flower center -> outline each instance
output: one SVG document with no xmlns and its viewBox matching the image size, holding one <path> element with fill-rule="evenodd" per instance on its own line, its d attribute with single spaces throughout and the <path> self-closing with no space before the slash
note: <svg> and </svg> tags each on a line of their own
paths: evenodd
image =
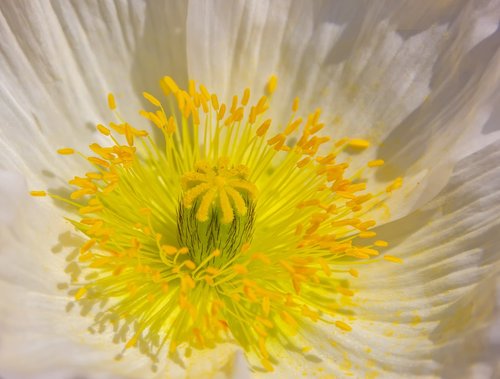
<svg viewBox="0 0 500 379">
<path fill-rule="evenodd" d="M 160 353 L 189 355 L 190 348 L 206 349 L 225 341 L 235 342 L 245 350 L 250 361 L 256 359 L 269 371 L 278 360 L 274 352 L 287 351 L 281 344 L 310 323 L 334 325 L 343 331 L 350 331 L 353 318 L 345 308 L 352 307 L 350 282 L 358 275 L 355 265 L 375 259 L 387 242 L 375 239 L 374 221 L 366 218 L 367 211 L 381 206 L 387 194 L 401 185 L 400 178 L 380 193 L 368 194 L 362 168 L 346 178 L 347 163 L 337 161 L 337 154 L 347 146 L 354 149 L 366 149 L 370 142 L 360 139 L 345 139 L 330 144 L 330 137 L 319 134 L 325 127 L 318 110 L 302 118 L 298 116 L 299 100 L 294 100 L 288 122 L 271 128 L 272 120 L 266 117 L 277 78 L 270 79 L 267 95 L 259 97 L 252 105 L 250 90 L 246 88 L 241 97 L 234 96 L 230 104 L 220 103 L 216 95 L 190 81 L 188 90 L 184 91 L 168 76 L 160 82 L 165 97 L 164 104 L 151 94 L 143 93 L 154 109 L 139 113 L 161 131 L 165 141 L 158 141 L 126 122 L 117 111 L 114 97 L 110 95 L 107 102 L 119 121 L 106 126 L 99 124 L 96 129 L 109 141 L 104 145 L 90 144 L 91 156 L 79 153 L 93 167 L 90 171 L 69 181 L 75 188 L 69 199 L 50 195 L 73 206 L 75 211 L 72 223 L 85 239 L 77 257 L 71 256 L 67 270 L 71 275 L 69 292 L 85 311 L 95 314 L 91 332 L 113 331 L 116 341 L 124 343 L 123 353 L 136 345 L 155 362 L 160 360 Z M 368 162 L 368 169 L 382 165 L 382 160 Z M 59 149 L 61 155 L 74 154 L 73 148 Z M 44 196 L 44 191 L 32 191 L 33 196 Z M 386 260 L 399 261 L 396 257 L 385 256 Z"/>
<path fill-rule="evenodd" d="M 254 201 L 257 191 L 255 186 L 247 180 L 249 169 L 245 165 L 230 166 L 228 158 L 220 158 L 214 167 L 205 161 L 197 162 L 195 166 L 195 170 L 184 174 L 182 178 L 183 196 L 182 201 L 179 207 L 177 221 L 178 239 L 179 245 L 188 247 L 191 259 L 197 264 L 201 262 L 214 251 L 218 251 L 220 255 L 213 260 L 212 264 L 216 267 L 220 267 L 233 258 L 241 249 L 244 244 L 249 244 L 253 233 L 255 217 L 255 205 Z"/>
</svg>

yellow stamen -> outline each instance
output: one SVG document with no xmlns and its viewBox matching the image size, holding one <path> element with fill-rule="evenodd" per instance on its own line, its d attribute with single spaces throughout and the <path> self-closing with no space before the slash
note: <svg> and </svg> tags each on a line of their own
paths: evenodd
<svg viewBox="0 0 500 379">
<path fill-rule="evenodd" d="M 84 297 L 87 292 L 87 289 L 84 287 L 80 287 L 82 288 L 79 288 L 77 292 L 74 294 L 75 300 L 79 300 Z"/>
<path fill-rule="evenodd" d="M 75 153 L 74 149 L 70 148 L 62 148 L 57 150 L 58 154 L 65 155 L 70 155 Z"/>
<path fill-rule="evenodd" d="M 355 139 L 350 139 L 348 142 L 348 146 L 355 148 L 357 148 L 364 149 L 369 147 L 370 146 L 370 142 L 366 140 L 357 138 Z"/>
<path fill-rule="evenodd" d="M 30 191 L 30 195 L 34 197 L 42 197 L 47 196 L 47 193 L 44 191 Z"/>
<path fill-rule="evenodd" d="M 272 75 L 269 79 L 267 85 L 267 90 L 269 94 L 270 94 L 274 93 L 277 87 L 277 82 L 278 80 L 276 76 L 274 75 Z"/>
<path fill-rule="evenodd" d="M 380 159 L 376 159 L 378 160 L 373 160 L 369 162 L 368 161 L 368 166 L 371 167 L 378 167 L 384 165 L 384 160 Z"/>
<path fill-rule="evenodd" d="M 341 329 L 345 331 L 351 331 L 352 329 L 352 327 L 351 326 L 347 324 L 342 321 L 335 321 L 335 325 L 340 329 Z"/>
<path fill-rule="evenodd" d="M 321 121 L 321 109 L 299 114 L 299 97 L 294 99 L 289 116 L 273 123 L 269 115 L 278 78 L 272 75 L 264 89 L 269 96 L 253 93 L 247 88 L 228 103 L 222 101 L 205 87 L 189 79 L 187 90 L 181 89 L 172 78 L 165 76 L 159 82 L 168 103 L 145 91 L 142 95 L 150 104 L 138 113 L 163 137 L 161 144 L 113 112 L 118 121 L 95 126 L 108 142 L 90 144 L 91 156 L 84 156 L 91 170 L 68 181 L 74 187 L 64 199 L 75 210 L 71 222 L 85 238 L 76 254 L 68 258 L 71 285 L 67 289 L 82 307 L 96 307 L 95 329 L 115 331 L 115 338 L 128 349 L 137 346 L 150 357 L 160 357 L 163 347 L 174 355 L 178 349 L 212 347 L 231 338 L 241 344 L 251 358 L 260 361 L 264 369 L 271 371 L 278 358 L 270 347 L 300 332 L 303 325 L 313 322 L 323 325 L 343 313 L 356 315 L 353 280 L 359 276 L 356 265 L 377 264 L 378 247 L 386 247 L 388 242 L 364 240 L 375 236 L 375 221 L 367 219 L 367 212 L 378 207 L 403 181 L 398 179 L 379 194 L 366 193 L 367 185 L 363 170 L 350 169 L 347 162 L 336 162 L 341 147 L 368 148 L 370 143 L 363 139 L 346 139 L 336 142 L 319 132 L 328 125 Z M 334 325 L 345 332 L 351 330 L 351 325 L 335 320 Z M 108 108 L 116 110 L 115 98 L 111 93 L 108 97 Z M 378 167 L 384 162 L 380 159 L 368 163 L 369 167 Z M 45 191 L 32 191 L 31 196 L 46 196 Z M 384 255 L 385 260 L 401 262 L 400 258 Z M 73 153 L 72 148 L 59 149 L 60 154 Z"/>
<path fill-rule="evenodd" d="M 109 93 L 108 96 L 108 106 L 110 110 L 115 110 L 116 108 L 116 104 L 114 95 L 111 93 Z"/>
<path fill-rule="evenodd" d="M 384 255 L 383 258 L 388 261 L 390 262 L 397 263 L 403 263 L 403 260 L 401 258 L 390 255 Z"/>
</svg>

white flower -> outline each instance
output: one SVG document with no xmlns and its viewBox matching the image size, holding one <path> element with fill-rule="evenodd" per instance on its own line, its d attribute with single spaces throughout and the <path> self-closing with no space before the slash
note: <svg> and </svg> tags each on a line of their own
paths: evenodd
<svg viewBox="0 0 500 379">
<path fill-rule="evenodd" d="M 498 23 L 499 1 L 391 2 L 226 1 L 154 2 L 138 1 L 64 2 L 0 1 L 0 206 L 0 376 L 8 378 L 66 377 L 79 374 L 97 378 L 202 377 L 210 376 L 341 377 L 421 378 L 492 377 L 499 374 L 496 290 L 499 266 L 500 148 L 498 117 L 500 61 Z M 378 237 L 391 243 L 384 253 L 404 259 L 403 265 L 380 261 L 358 267 L 359 277 L 349 282 L 356 295 L 346 308 L 356 312 L 350 333 L 321 322 L 309 324 L 273 354 L 274 373 L 264 374 L 258 364 L 248 368 L 237 344 L 218 344 L 215 350 L 193 350 L 192 357 L 173 360 L 160 355 L 157 373 L 150 370 L 151 360 L 132 348 L 119 360 L 114 359 L 124 346 L 113 343 L 113 332 L 90 334 L 87 329 L 93 319 L 68 305 L 74 301 L 59 285 L 69 281 L 67 254 L 81 246 L 82 239 L 65 219 L 72 210 L 49 200 L 37 201 L 27 195 L 30 189 L 44 188 L 55 194 L 66 195 L 67 180 L 85 172 L 87 161 L 57 156 L 56 150 L 67 145 L 84 152 L 87 145 L 103 138 L 93 127 L 110 119 L 105 95 L 114 92 L 124 118 L 133 125 L 146 125 L 136 112 L 145 106 L 141 92 L 158 93 L 157 80 L 167 74 L 185 86 L 190 78 L 204 84 L 226 102 L 249 86 L 253 93 L 260 94 L 272 73 L 280 80 L 270 110 L 273 120 L 286 124 L 294 98 L 300 96 L 300 108 L 306 115 L 320 106 L 329 135 L 335 139 L 358 137 L 371 141 L 371 148 L 342 155 L 355 170 L 375 159 L 385 159 L 385 166 L 366 174 L 372 192 L 384 188 L 401 175 L 405 185 L 385 202 L 387 211 L 376 213 Z"/>
</svg>

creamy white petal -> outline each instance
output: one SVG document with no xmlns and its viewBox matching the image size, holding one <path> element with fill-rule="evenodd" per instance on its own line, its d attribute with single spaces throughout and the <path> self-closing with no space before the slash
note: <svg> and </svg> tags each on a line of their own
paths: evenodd
<svg viewBox="0 0 500 379">
<path fill-rule="evenodd" d="M 63 219 L 64 211 L 58 209 L 50 198 L 37 199 L 29 199 L 20 208 L 14 224 L 10 224 L 0 230 L 0 292 L 2 300 L 0 304 L 0 366 L 0 375 L 20 374 L 35 377 L 39 373 L 63 370 L 77 374 L 102 375 L 120 374 L 125 378 L 143 379 L 144 372 L 151 373 L 151 377 L 156 377 L 151 370 L 151 360 L 132 348 L 119 363 L 113 359 L 121 350 L 123 345 L 112 344 L 113 333 L 91 335 L 86 329 L 92 324 L 92 313 L 85 316 L 80 315 L 78 309 L 62 287 L 76 268 L 67 261 L 67 255 L 78 253 L 82 240 Z M 222 345 L 214 351 L 195 351 L 183 367 L 172 361 L 162 361 L 158 368 L 158 377 L 163 378 L 167 373 L 173 378 L 194 377 L 211 377 L 230 362 L 238 347 L 230 345 Z M 29 360 L 29 365 L 23 364 Z"/>
<path fill-rule="evenodd" d="M 121 349 L 120 345 L 111 343 L 114 334 L 110 331 L 99 334 L 91 334 L 86 330 L 92 320 L 89 316 L 80 316 L 77 307 L 67 306 L 72 301 L 65 296 L 46 295 L 0 281 L 0 291 L 2 295 L 2 302 L 0 306 L 0 330 L 2 330 L 0 356 L 0 375 L 24 375 L 30 378 L 38 378 L 37 374 L 45 374 L 63 372 L 92 377 L 118 377 L 126 379 L 161 378 L 210 378 L 215 376 L 227 366 L 227 374 L 231 375 L 232 367 L 231 360 L 236 357 L 237 346 L 222 343 L 213 350 L 194 351 L 189 359 L 163 360 L 159 363 L 156 372 L 152 372 L 152 364 L 149 358 L 134 349 L 128 350 L 120 360 L 115 359 Z"/>
<path fill-rule="evenodd" d="M 373 177 L 383 185 L 400 175 L 406 176 L 408 184 L 404 197 L 389 204 L 400 209 L 392 214 L 392 219 L 403 216 L 435 196 L 446 183 L 456 157 L 461 154 L 453 147 L 461 136 L 479 136 L 476 109 L 486 101 L 491 104 L 490 95 L 498 86 L 499 65 L 497 20 L 500 10 L 498 1 L 480 3 L 460 2 L 436 3 L 432 1 L 419 2 L 418 6 L 413 2 L 318 2 L 284 1 L 231 2 L 230 7 L 226 1 L 199 2 L 191 2 L 188 17 L 188 54 L 189 74 L 227 97 L 249 86 L 257 92 L 261 91 L 269 75 L 277 74 L 280 82 L 273 104 L 277 122 L 286 122 L 290 105 L 295 96 L 301 97 L 304 112 L 321 107 L 329 127 L 327 133 L 338 138 L 346 136 L 365 137 L 372 141 L 375 147 L 353 157 L 355 169 L 374 158 L 384 158 L 388 164 Z"/>
<path fill-rule="evenodd" d="M 289 344 L 275 352 L 280 363 L 271 377 L 294 377 L 295 373 L 309 377 L 323 377 L 328 374 L 334 377 L 433 378 L 472 378 L 481 373 L 495 373 L 498 368 L 497 353 L 499 344 L 498 313 L 500 258 L 498 248 L 500 225 L 500 141 L 460 161 L 445 189 L 427 206 L 397 221 L 378 228 L 378 237 L 390 241 L 391 245 L 386 252 L 404 259 L 404 264 L 395 264 L 382 259 L 364 267 L 358 267 L 360 278 L 350 280 L 355 293 L 352 306 L 344 306 L 345 310 L 354 312 L 354 317 L 340 312 L 337 318 L 351 324 L 353 331 L 346 333 L 334 327 L 309 325 L 306 330 L 290 339 Z"/>
<path fill-rule="evenodd" d="M 0 170 L 0 225 L 5 226 L 13 223 L 18 216 L 19 209 L 23 201 L 26 201 L 28 197 L 27 188 L 24 179 L 20 174 L 4 170 Z"/>
<path fill-rule="evenodd" d="M 107 108 L 107 93 L 114 92 L 121 111 L 129 122 L 139 122 L 138 110 L 142 107 L 141 91 L 156 89 L 159 77 L 168 73 L 180 80 L 186 77 L 185 48 L 185 7 L 183 2 L 167 2 L 123 1 L 98 3 L 80 2 L 51 2 L 7 1 L 0 4 L 0 31 L 2 38 L 0 45 L 0 83 L 0 110 L 2 125 L 0 132 L 0 161 L 2 165 L 35 176 L 44 170 L 65 174 L 70 170 L 61 172 L 65 165 L 75 165 L 55 158 L 55 149 L 68 146 L 83 149 L 95 134 L 95 124 L 112 119 L 112 114 Z M 53 170 L 54 163 L 62 167 Z"/>
<path fill-rule="evenodd" d="M 498 216 L 500 209 L 500 143 L 496 142 L 459 162 L 449 183 L 436 199 L 418 211 L 398 221 L 379 228 L 378 237 L 390 241 L 392 247 L 386 252 L 400 257 L 405 260 L 402 266 L 383 261 L 360 271 L 361 278 L 353 283 L 359 286 L 359 317 L 386 324 L 388 330 L 393 330 L 395 340 L 391 343 L 398 345 L 398 354 L 405 354 L 417 361 L 423 359 L 434 361 L 442 375 L 448 377 L 450 370 L 457 375 L 488 349 L 479 330 L 489 323 L 496 293 L 496 278 L 500 269 L 500 255 L 497 248 L 500 223 Z M 409 334 L 421 334 L 421 344 L 415 346 L 415 339 L 406 339 L 401 328 L 407 328 L 414 324 Z M 373 359 L 383 359 L 383 355 L 392 353 L 377 346 L 372 355 Z M 394 365 L 395 372 L 407 372 L 405 366 Z M 469 353 L 472 344 L 478 356 Z M 420 350 L 421 346 L 429 345 L 427 350 Z M 460 362 L 455 361 L 456 356 L 460 356 Z"/>
</svg>

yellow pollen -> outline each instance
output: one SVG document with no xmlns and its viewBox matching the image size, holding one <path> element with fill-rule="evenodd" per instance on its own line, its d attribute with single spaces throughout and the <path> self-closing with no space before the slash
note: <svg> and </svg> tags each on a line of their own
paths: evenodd
<svg viewBox="0 0 500 379">
<path fill-rule="evenodd" d="M 388 192 L 389 193 L 394 191 L 395 190 L 399 189 L 402 185 L 403 181 L 401 177 L 398 177 L 400 178 L 395 179 L 393 183 L 391 183 L 388 187 L 387 185 L 386 192 Z"/>
<path fill-rule="evenodd" d="M 114 95 L 111 93 L 109 93 L 108 96 L 108 106 L 110 110 L 115 110 L 116 108 L 116 104 Z"/>
<path fill-rule="evenodd" d="M 30 195 L 34 197 L 42 197 L 47 196 L 47 195 L 46 191 L 30 191 Z"/>
<path fill-rule="evenodd" d="M 83 297 L 84 297 L 87 292 L 87 289 L 85 287 L 80 287 L 76 293 L 75 292 L 75 296 L 74 294 L 75 300 L 79 300 Z"/>
<path fill-rule="evenodd" d="M 352 329 L 352 327 L 351 326 L 347 324 L 342 321 L 335 321 L 335 325 L 340 329 L 341 329 L 345 331 L 351 331 Z"/>
<path fill-rule="evenodd" d="M 390 262 L 397 263 L 403 263 L 403 260 L 401 258 L 390 255 L 384 255 L 384 259 Z"/>
<path fill-rule="evenodd" d="M 158 107 L 162 106 L 161 105 L 160 101 L 157 99 L 152 95 L 146 92 L 143 92 L 143 97 L 147 100 L 152 104 Z"/>
<path fill-rule="evenodd" d="M 370 146 L 370 142 L 366 140 L 362 139 L 357 139 L 357 138 L 355 139 L 350 139 L 348 142 L 348 146 L 355 148 L 357 148 L 364 149 L 369 147 Z"/>
<path fill-rule="evenodd" d="M 64 148 L 57 150 L 58 154 L 65 155 L 70 155 L 75 153 L 74 149 L 70 148 Z"/>
<path fill-rule="evenodd" d="M 378 160 L 373 160 L 369 162 L 368 163 L 368 167 L 378 167 L 384 165 L 384 160 L 380 159 L 376 159 Z"/>
<path fill-rule="evenodd" d="M 274 93 L 277 87 L 277 82 L 278 80 L 276 76 L 274 75 L 272 75 L 269 79 L 268 81 L 267 88 L 268 93 L 270 94 Z"/>
</svg>

